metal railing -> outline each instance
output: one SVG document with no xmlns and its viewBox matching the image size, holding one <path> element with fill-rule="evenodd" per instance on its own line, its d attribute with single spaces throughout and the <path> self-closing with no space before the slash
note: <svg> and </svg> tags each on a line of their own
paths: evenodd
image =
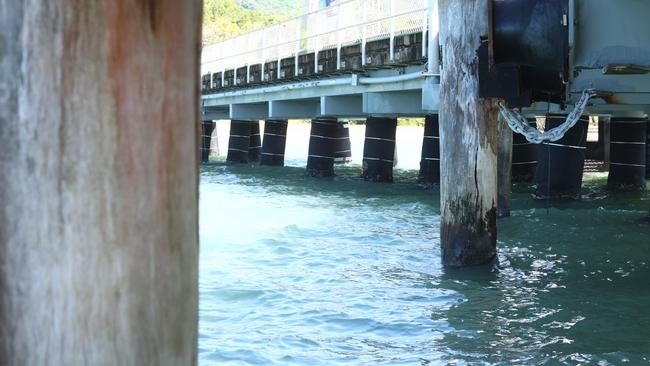
<svg viewBox="0 0 650 366">
<path fill-rule="evenodd" d="M 317 10 L 286 21 L 213 44 L 204 47 L 201 56 L 202 74 L 220 72 L 253 65 L 260 65 L 290 57 L 296 57 L 296 69 L 298 65 L 297 59 L 299 55 L 313 53 L 317 55 L 320 50 L 336 49 L 340 66 L 340 48 L 357 44 L 361 45 L 362 65 L 366 63 L 365 50 L 365 43 L 379 39 L 390 39 L 390 58 L 393 58 L 394 37 L 407 34 L 422 33 L 422 40 L 426 39 L 425 35 L 428 27 L 428 0 L 347 0 L 323 9 Z M 423 42 L 422 53 L 423 58 L 427 57 L 427 42 Z M 314 58 L 317 70 L 318 57 Z"/>
</svg>

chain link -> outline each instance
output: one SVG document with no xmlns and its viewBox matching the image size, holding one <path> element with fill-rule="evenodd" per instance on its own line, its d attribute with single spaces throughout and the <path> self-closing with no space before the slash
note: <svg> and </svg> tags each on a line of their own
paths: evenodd
<svg viewBox="0 0 650 366">
<path fill-rule="evenodd" d="M 596 89 L 585 89 L 580 99 L 575 105 L 574 109 L 567 117 L 566 121 L 560 125 L 550 130 L 542 132 L 530 126 L 526 118 L 517 111 L 507 108 L 504 103 L 499 103 L 501 117 L 506 121 L 509 126 L 513 131 L 522 135 L 530 142 L 537 144 L 547 141 L 555 141 L 559 140 L 564 136 L 566 132 L 574 126 L 582 115 L 589 100 L 596 95 Z"/>
</svg>

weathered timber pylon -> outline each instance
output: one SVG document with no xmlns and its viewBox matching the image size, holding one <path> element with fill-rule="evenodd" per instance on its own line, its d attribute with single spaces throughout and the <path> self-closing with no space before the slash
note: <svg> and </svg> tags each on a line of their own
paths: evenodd
<svg viewBox="0 0 650 366">
<path fill-rule="evenodd" d="M 195 365 L 197 360 L 198 232 L 199 89 L 196 81 L 199 71 L 201 1 L 154 0 L 36 1 L 0 0 L 0 229 L 0 365 Z"/>
<path fill-rule="evenodd" d="M 439 0 L 440 22 L 440 41 L 443 56 L 441 76 L 440 99 L 441 191 L 441 239 L 443 264 L 450 266 L 463 266 L 483 264 L 491 260 L 496 253 L 497 183 L 497 133 L 498 109 L 496 101 L 479 99 L 478 64 L 477 51 L 480 45 L 481 37 L 487 35 L 487 0 Z"/>
</svg>

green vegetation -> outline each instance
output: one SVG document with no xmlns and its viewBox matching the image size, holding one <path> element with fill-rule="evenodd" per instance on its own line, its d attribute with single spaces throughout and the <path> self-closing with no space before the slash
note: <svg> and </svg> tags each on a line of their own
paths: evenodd
<svg viewBox="0 0 650 366">
<path fill-rule="evenodd" d="M 423 118 L 398 118 L 397 126 L 409 126 L 424 127 L 425 122 Z M 351 125 L 356 125 L 365 124 L 365 120 L 350 120 L 349 123 Z"/>
<path fill-rule="evenodd" d="M 424 127 L 425 122 L 423 118 L 399 118 L 398 121 L 398 126 L 411 126 Z"/>
<path fill-rule="evenodd" d="M 209 44 L 250 31 L 264 27 L 298 15 L 300 15 L 302 0 L 204 0 L 203 35 L 203 44 Z M 424 120 L 415 118 L 401 118 L 397 121 L 399 126 L 424 126 Z M 350 125 L 365 124 L 365 120 L 350 120 Z M 291 120 L 290 123 L 309 123 L 309 120 Z"/>
<path fill-rule="evenodd" d="M 241 0 L 241 4 L 235 0 L 204 0 L 203 35 L 203 44 L 213 43 L 242 33 L 261 28 L 294 16 L 299 13 L 300 7 L 300 0 Z"/>
<path fill-rule="evenodd" d="M 400 126 L 407 126 L 424 127 L 425 123 L 424 118 L 399 118 L 397 125 Z M 311 121 L 307 119 L 293 119 L 288 121 L 291 124 L 309 124 Z M 365 120 L 348 120 L 349 125 L 361 125 L 365 124 Z"/>
<path fill-rule="evenodd" d="M 284 14 L 294 16 L 299 15 L 302 9 L 302 0 L 239 0 L 240 4 L 247 9 L 255 9 L 264 12 L 276 14 Z"/>
</svg>

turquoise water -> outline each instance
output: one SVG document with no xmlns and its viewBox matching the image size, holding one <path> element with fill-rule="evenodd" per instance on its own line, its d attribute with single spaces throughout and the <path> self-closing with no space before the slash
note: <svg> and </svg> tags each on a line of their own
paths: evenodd
<svg viewBox="0 0 650 366">
<path fill-rule="evenodd" d="M 303 159 L 290 160 L 291 167 L 228 166 L 221 161 L 202 167 L 200 209 L 201 223 L 199 357 L 201 365 L 409 365 L 566 364 L 631 365 L 650 364 L 650 224 L 642 220 L 650 207 L 650 194 L 606 194 L 602 176 L 591 176 L 585 184 L 585 198 L 578 202 L 551 205 L 531 200 L 527 185 L 515 186 L 512 217 L 499 221 L 498 259 L 492 265 L 466 269 L 446 269 L 440 265 L 439 220 L 439 191 L 418 189 L 414 183 L 418 171 L 398 170 L 395 184 L 375 184 L 358 180 L 360 166 L 338 167 L 335 179 L 314 179 L 303 176 Z"/>
</svg>

